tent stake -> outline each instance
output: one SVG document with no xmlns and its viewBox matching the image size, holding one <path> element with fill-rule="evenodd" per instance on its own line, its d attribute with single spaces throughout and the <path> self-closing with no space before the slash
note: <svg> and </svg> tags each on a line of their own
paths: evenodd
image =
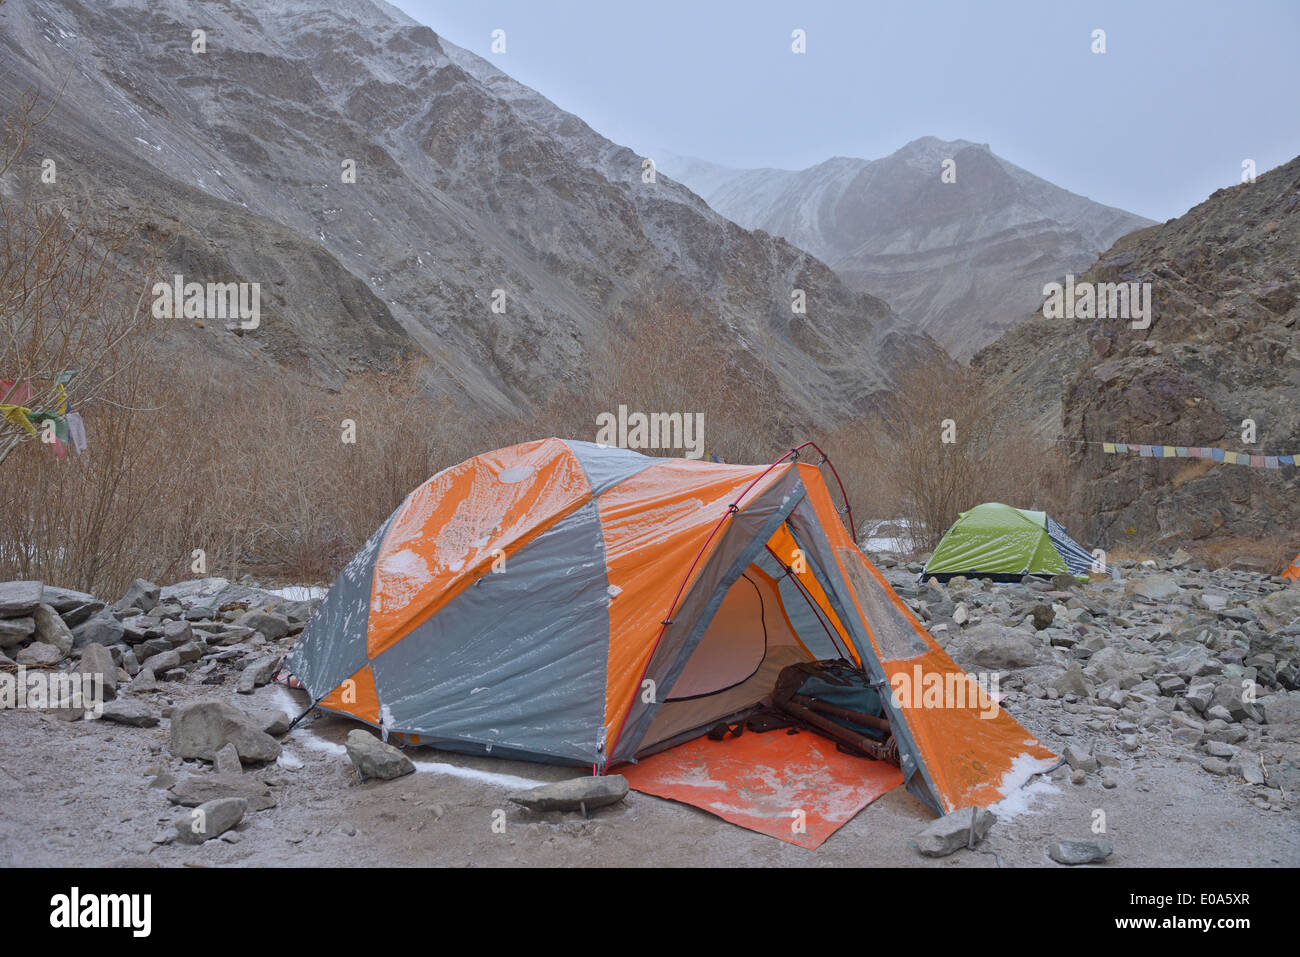
<svg viewBox="0 0 1300 957">
<path fill-rule="evenodd" d="M 293 730 L 301 720 L 317 707 L 319 701 L 316 701 L 311 704 L 291 722 L 285 733 L 287 734 Z"/>
</svg>

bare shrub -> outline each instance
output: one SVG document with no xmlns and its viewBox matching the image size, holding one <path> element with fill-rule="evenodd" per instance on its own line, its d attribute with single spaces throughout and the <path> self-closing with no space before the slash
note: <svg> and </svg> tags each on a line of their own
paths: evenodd
<svg viewBox="0 0 1300 957">
<path fill-rule="evenodd" d="M 27 183 L 28 188 L 0 189 L 0 402 L 11 406 L 0 420 L 0 470 L 18 444 L 42 438 L 23 408 L 34 413 L 58 410 L 68 398 L 84 405 L 130 369 L 157 330 L 144 300 L 148 287 L 138 276 L 150 273 L 151 252 L 137 248 L 130 224 L 110 224 L 90 233 L 65 208 Z M 0 177 L 16 176 L 26 143 L 50 109 L 36 91 L 28 91 L 0 126 Z M 116 263 L 126 247 L 137 268 L 125 276 Z M 76 374 L 65 384 L 59 379 L 74 370 Z"/>
<path fill-rule="evenodd" d="M 630 412 L 703 413 L 706 452 L 728 462 L 767 462 L 787 451 L 792 435 L 788 412 L 768 370 L 758 358 L 735 347 L 725 331 L 686 292 L 676 287 L 654 287 L 631 299 L 591 346 L 588 371 L 579 382 L 554 394 L 542 407 L 515 424 L 537 434 L 593 441 L 597 433 L 597 414 L 617 414 L 620 405 Z M 648 455 L 679 456 L 681 449 L 640 449 Z"/>
<path fill-rule="evenodd" d="M 1037 437 L 1008 413 L 1001 398 L 970 368 L 942 359 L 913 365 L 897 374 L 895 391 L 880 400 L 870 412 L 826 435 L 858 518 L 903 518 L 913 551 L 930 551 L 962 511 L 986 501 L 1000 501 L 1019 507 L 1046 510 L 1067 524 L 1068 477 L 1062 452 L 1055 443 Z"/>
</svg>

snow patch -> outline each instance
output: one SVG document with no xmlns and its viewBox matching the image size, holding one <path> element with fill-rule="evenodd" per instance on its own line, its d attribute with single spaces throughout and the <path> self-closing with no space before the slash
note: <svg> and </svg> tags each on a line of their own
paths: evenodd
<svg viewBox="0 0 1300 957">
<path fill-rule="evenodd" d="M 287 770 L 297 770 L 302 768 L 306 765 L 302 760 L 288 751 L 283 750 L 275 762 L 277 766 Z"/>
<path fill-rule="evenodd" d="M 499 787 L 511 789 L 528 789 L 542 785 L 544 782 L 501 773 L 490 772 L 433 761 L 413 761 L 418 773 L 444 774 L 450 776 L 477 781 Z"/>
<path fill-rule="evenodd" d="M 507 484 L 511 484 L 523 481 L 535 474 L 533 466 L 522 465 L 505 469 L 498 473 L 498 480 L 503 483 Z"/>
<path fill-rule="evenodd" d="M 1001 820 L 1008 820 L 1028 811 L 1038 798 L 1060 792 L 1046 775 L 1030 778 L 1038 772 L 1047 770 L 1056 764 L 1057 760 L 1035 758 L 1027 753 L 1022 753 L 1015 758 L 999 784 L 999 789 L 1005 797 L 989 807 Z"/>
<path fill-rule="evenodd" d="M 399 604 L 413 597 L 423 587 L 432 581 L 433 576 L 424 558 L 411 549 L 404 549 L 382 559 L 379 564 L 379 570 L 384 580 L 384 592 L 392 598 L 395 604 Z"/>
<path fill-rule="evenodd" d="M 287 586 L 279 589 L 266 589 L 269 593 L 291 601 L 304 601 L 319 598 L 324 598 L 329 589 L 325 586 Z"/>
</svg>

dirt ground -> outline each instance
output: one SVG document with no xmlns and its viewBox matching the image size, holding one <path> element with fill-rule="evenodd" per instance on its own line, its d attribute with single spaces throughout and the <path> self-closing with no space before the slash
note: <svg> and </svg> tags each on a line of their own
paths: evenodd
<svg viewBox="0 0 1300 957">
<path fill-rule="evenodd" d="M 330 715 L 298 728 L 282 741 L 286 751 L 278 765 L 249 772 L 270 784 L 276 808 L 248 813 L 234 834 L 197 847 L 153 843 L 183 814 L 151 780 L 162 771 L 177 777 L 204 766 L 170 757 L 168 721 L 148 730 L 96 721 L 67 722 L 48 713 L 13 711 L 0 713 L 0 865 L 11 866 L 603 866 L 917 866 L 938 867 L 1059 866 L 1046 857 L 1046 846 L 1060 839 L 1091 837 L 1095 809 L 1106 813 L 1106 837 L 1116 847 L 1105 867 L 1300 866 L 1300 812 L 1261 810 L 1241 782 L 1204 773 L 1191 753 L 1177 760 L 1130 756 L 1113 772 L 1120 785 L 1107 791 L 1094 773 L 1083 786 L 1072 785 L 1064 768 L 1017 796 L 979 848 L 934 861 L 918 854 L 908 841 L 930 818 L 919 803 L 899 787 L 865 809 L 814 852 L 736 827 L 695 808 L 633 792 L 622 804 L 594 812 L 588 821 L 575 814 L 535 814 L 509 804 L 505 795 L 516 786 L 565 779 L 576 770 L 483 757 L 468 757 L 420 748 L 408 750 L 419 771 L 394 781 L 358 783 L 341 741 L 356 724 Z M 243 708 L 299 710 L 299 694 L 277 686 L 261 687 L 251 699 L 221 688 L 175 685 L 141 697 L 157 709 L 201 697 L 222 697 Z M 1046 744 L 1060 748 L 1047 729 L 1030 727 Z M 504 833 L 494 828 L 504 810 Z"/>
</svg>

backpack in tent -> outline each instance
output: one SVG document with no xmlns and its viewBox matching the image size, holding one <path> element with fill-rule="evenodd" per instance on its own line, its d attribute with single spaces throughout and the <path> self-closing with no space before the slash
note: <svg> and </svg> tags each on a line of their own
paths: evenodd
<svg viewBox="0 0 1300 957">
<path fill-rule="evenodd" d="M 410 494 L 341 572 L 285 664 L 317 707 L 351 716 L 408 741 L 458 751 L 588 766 L 596 774 L 698 735 L 770 697 L 783 667 L 843 657 L 875 688 L 889 724 L 907 788 L 935 813 L 994 802 L 1053 756 L 981 691 L 938 708 L 910 691 L 921 683 L 974 684 L 932 639 L 852 540 L 833 502 L 812 446 L 802 446 L 771 466 L 752 466 L 649 457 L 627 450 L 550 438 L 489 452 L 438 473 Z"/>
<path fill-rule="evenodd" d="M 1062 525 L 1043 512 L 1020 509 L 999 503 L 985 503 L 960 514 L 936 547 L 920 577 L 924 579 L 934 577 L 942 581 L 958 576 L 989 578 L 999 581 L 1017 581 L 1025 575 L 1049 577 L 1058 574 L 1088 576 L 1096 560 L 1088 551 L 1071 539 Z"/>
</svg>

